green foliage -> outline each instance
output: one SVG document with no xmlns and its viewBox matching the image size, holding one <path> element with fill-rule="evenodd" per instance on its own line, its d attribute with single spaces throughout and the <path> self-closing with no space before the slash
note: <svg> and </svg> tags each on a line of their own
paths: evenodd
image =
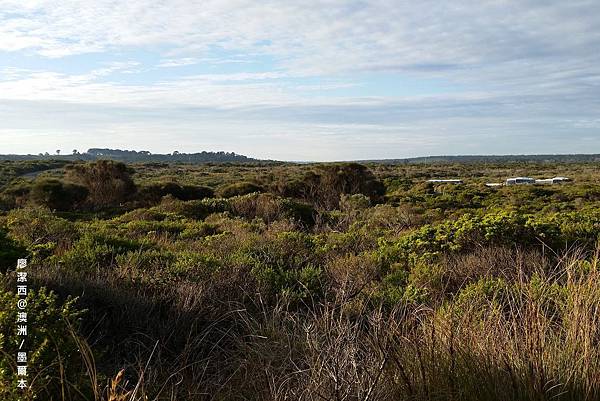
<svg viewBox="0 0 600 401">
<path fill-rule="evenodd" d="M 312 206 L 305 203 L 300 202 L 289 199 L 282 199 L 281 202 L 282 209 L 284 210 L 284 217 L 288 217 L 293 219 L 301 223 L 306 227 L 310 227 L 314 225 L 316 212 Z"/>
<path fill-rule="evenodd" d="M 218 193 L 220 197 L 227 198 L 249 194 L 257 192 L 264 192 L 263 188 L 253 183 L 249 182 L 241 182 L 237 183 L 231 184 L 219 188 Z"/>
<path fill-rule="evenodd" d="M 95 271 L 99 268 L 106 267 L 113 267 L 117 256 L 131 251 L 148 248 L 148 246 L 145 242 L 133 240 L 112 234 L 99 231 L 87 231 L 65 252 L 61 255 L 55 257 L 66 269 L 78 272 L 83 271 Z"/>
<path fill-rule="evenodd" d="M 188 201 L 181 201 L 169 196 L 166 196 L 155 210 L 164 213 L 172 213 L 194 219 L 202 220 L 212 214 L 225 212 L 230 210 L 229 202 L 225 199 L 218 199 L 208 198 L 200 200 Z"/>
<path fill-rule="evenodd" d="M 88 190 L 84 186 L 66 182 L 56 179 L 45 178 L 34 181 L 29 195 L 31 200 L 37 205 L 46 207 L 55 210 L 62 211 L 71 210 L 85 200 L 88 194 Z"/>
<path fill-rule="evenodd" d="M 388 307 L 392 307 L 398 304 L 419 304 L 423 303 L 427 300 L 428 294 L 427 289 L 423 286 L 414 285 L 410 272 L 398 264 L 394 264 L 390 268 L 388 272 L 382 277 L 380 286 L 370 296 L 371 302 L 377 304 L 381 303 Z"/>
<path fill-rule="evenodd" d="M 197 252 L 184 251 L 177 254 L 173 263 L 169 266 L 168 271 L 172 276 L 188 280 L 195 281 L 209 280 L 212 276 L 221 266 L 221 262 L 215 257 Z"/>
<path fill-rule="evenodd" d="M 214 193 L 212 189 L 204 186 L 188 185 L 183 185 L 173 182 L 168 182 L 164 183 L 158 183 L 146 185 L 140 188 L 136 196 L 136 199 L 144 202 L 153 203 L 159 203 L 162 197 L 169 195 L 177 199 L 186 201 L 213 197 Z"/>
<path fill-rule="evenodd" d="M 172 285 L 176 275 L 172 274 L 167 271 L 175 260 L 175 255 L 171 252 L 163 250 L 153 249 L 139 249 L 116 254 L 114 260 L 120 274 L 125 275 L 131 283 L 148 288 L 160 287 L 164 288 L 165 285 Z"/>
<path fill-rule="evenodd" d="M 339 206 L 341 210 L 351 211 L 364 210 L 368 209 L 370 205 L 370 199 L 366 195 L 362 194 L 354 194 L 350 195 L 342 194 L 340 200 L 340 204 Z"/>
<path fill-rule="evenodd" d="M 485 308 L 490 303 L 495 303 L 503 306 L 508 300 L 508 294 L 511 289 L 508 283 L 503 278 L 485 278 L 473 283 L 469 284 L 461 290 L 456 299 L 456 303 L 459 305 L 469 305 L 470 307 Z"/>
<path fill-rule="evenodd" d="M 22 258 L 26 256 L 26 251 L 23 247 L 18 245 L 14 240 L 8 238 L 7 234 L 4 230 L 0 230 L 0 272 L 4 272 L 9 269 L 13 269 L 16 265 L 17 259 Z"/>
<path fill-rule="evenodd" d="M 37 173 L 43 171 L 62 167 L 68 162 L 63 160 L 2 160 L 0 163 L 0 190 L 2 188 L 16 178 L 28 174 Z"/>
<path fill-rule="evenodd" d="M 318 255 L 315 255 L 315 243 L 310 236 L 296 232 L 282 232 L 272 241 L 251 252 L 253 263 L 252 274 L 263 287 L 268 295 L 275 296 L 282 296 L 291 301 L 307 300 L 311 298 L 319 298 L 322 293 L 322 270 L 318 266 Z"/>
<path fill-rule="evenodd" d="M 530 246 L 543 243 L 555 249 L 566 244 L 592 244 L 597 241 L 600 230 L 600 212 L 590 211 L 545 215 L 526 215 L 513 212 L 500 212 L 487 214 L 480 216 L 466 214 L 457 219 L 434 225 L 426 225 L 393 243 L 383 241 L 381 245 L 382 256 L 391 262 L 400 261 L 408 265 L 414 264 L 417 260 L 431 261 L 444 252 L 467 252 L 481 245 L 509 245 Z"/>
<path fill-rule="evenodd" d="M 17 335 L 17 297 L 14 293 L 4 290 L 0 290 L 0 370 L 0 398 L 7 401 L 26 400 L 44 400 L 59 399 L 61 393 L 82 394 L 75 399 L 89 399 L 92 395 L 92 382 L 86 375 L 78 338 L 76 332 L 81 317 L 84 312 L 75 306 L 75 299 L 67 299 L 64 303 L 59 302 L 56 295 L 43 288 L 37 291 L 29 290 L 27 297 L 27 327 L 28 333 L 26 337 Z M 16 358 L 22 338 L 26 341 L 23 349 L 27 350 L 27 377 L 30 388 L 24 392 L 16 388 Z"/>
<path fill-rule="evenodd" d="M 251 220 L 259 218 L 268 223 L 283 219 L 291 219 L 302 224 L 304 226 L 312 226 L 314 223 L 314 217 L 315 211 L 310 205 L 289 199 L 282 198 L 269 194 L 252 193 L 245 195 L 232 197 L 227 200 L 227 210 L 233 214 Z"/>
<path fill-rule="evenodd" d="M 327 210 L 336 209 L 339 205 L 341 194 L 362 194 L 368 197 L 373 203 L 381 201 L 386 189 L 383 185 L 366 166 L 356 163 L 344 163 L 340 164 L 335 164 L 318 166 L 314 171 L 310 171 L 303 177 L 304 189 L 293 189 L 297 192 L 305 199 L 319 207 Z M 289 189 L 285 189 L 284 192 L 289 192 Z"/>
<path fill-rule="evenodd" d="M 0 194 L 0 210 L 10 210 L 16 207 L 23 206 L 27 202 L 28 196 L 31 190 L 31 186 L 30 182 L 21 179 L 17 179 L 12 182 L 4 187 L 4 190 Z"/>
<path fill-rule="evenodd" d="M 58 246 L 68 246 L 78 235 L 73 223 L 58 217 L 46 209 L 34 208 L 12 210 L 8 215 L 6 221 L 9 237 L 27 249 L 28 253 L 35 258 L 47 256 Z"/>
</svg>

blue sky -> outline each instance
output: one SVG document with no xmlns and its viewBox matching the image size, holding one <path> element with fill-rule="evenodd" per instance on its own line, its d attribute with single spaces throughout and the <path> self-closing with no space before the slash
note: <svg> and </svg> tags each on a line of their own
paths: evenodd
<svg viewBox="0 0 600 401">
<path fill-rule="evenodd" d="M 600 153 L 600 4 L 597 0 L 547 1 L 535 0 L 459 1 L 325 0 L 319 1 L 177 0 L 85 1 L 65 0 L 0 0 L 0 153 L 34 153 L 100 147 L 145 150 L 155 152 L 225 150 L 257 157 L 284 160 L 334 160 L 396 158 L 426 155 L 461 154 Z"/>
</svg>

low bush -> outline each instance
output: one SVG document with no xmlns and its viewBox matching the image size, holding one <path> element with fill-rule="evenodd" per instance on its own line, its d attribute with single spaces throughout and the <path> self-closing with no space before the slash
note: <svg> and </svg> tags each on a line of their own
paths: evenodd
<svg viewBox="0 0 600 401">
<path fill-rule="evenodd" d="M 168 195 L 180 200 L 195 200 L 213 197 L 214 193 L 212 189 L 204 186 L 182 185 L 172 182 L 165 183 L 150 184 L 139 188 L 136 199 L 147 204 L 155 204 L 160 202 L 161 198 Z"/>
<path fill-rule="evenodd" d="M 288 199 L 282 198 L 269 194 L 253 194 L 233 197 L 228 199 L 229 209 L 233 214 L 251 220 L 258 217 L 267 223 L 271 223 L 277 220 L 286 219 L 291 219 L 303 226 L 308 227 L 314 225 L 314 217 L 315 211 L 310 205 Z"/>
<path fill-rule="evenodd" d="M 385 187 L 373 174 L 366 166 L 356 163 L 342 163 L 336 164 L 319 166 L 313 171 L 306 173 L 301 182 L 296 182 L 285 185 L 280 188 L 281 194 L 296 196 L 306 200 L 310 202 L 320 209 L 331 210 L 339 207 L 340 197 L 343 194 L 351 195 L 358 194 L 362 194 L 368 197 L 372 203 L 376 203 L 382 201 L 385 191 Z"/>
<path fill-rule="evenodd" d="M 227 198 L 249 194 L 257 192 L 263 192 L 264 190 L 263 188 L 253 183 L 249 182 L 241 182 L 237 183 L 231 184 L 218 188 L 217 194 L 221 197 Z"/>
<path fill-rule="evenodd" d="M 27 256 L 26 249 L 15 242 L 15 241 L 8 237 L 5 231 L 0 229 L 0 272 L 5 272 L 9 269 L 14 269 L 19 258 L 23 258 Z"/>
<path fill-rule="evenodd" d="M 51 255 L 55 250 L 65 249 L 69 247 L 78 236 L 78 231 L 73 223 L 67 220 L 58 217 L 46 209 L 36 208 L 27 208 L 23 209 L 15 209 L 8 213 L 6 220 L 6 225 L 8 232 L 9 238 L 13 239 L 16 243 L 25 248 L 30 256 L 40 260 L 47 256 Z"/>
<path fill-rule="evenodd" d="M 55 260 L 61 264 L 66 269 L 75 272 L 90 271 L 92 272 L 100 269 L 113 268 L 116 264 L 116 257 L 121 254 L 136 250 L 146 249 L 151 246 L 146 242 L 133 240 L 112 234 L 95 231 L 88 231 L 83 233 L 79 239 L 73 243 L 70 248 L 60 255 L 56 255 Z"/>
<path fill-rule="evenodd" d="M 0 288 L 0 399 L 8 401 L 30 401 L 42 399 L 48 400 L 57 399 L 61 393 L 70 399 L 78 400 L 93 399 L 98 383 L 93 375 L 85 374 L 93 365 L 93 355 L 78 333 L 79 322 L 84 312 L 75 306 L 75 298 L 60 302 L 55 294 L 42 288 L 36 291 L 30 289 L 26 298 L 27 302 L 27 336 L 19 336 L 16 331 L 18 310 L 17 305 L 18 296 L 11 292 Z M 22 339 L 25 339 L 26 363 L 20 363 L 27 366 L 27 389 L 23 391 L 17 388 L 17 355 Z"/>
<path fill-rule="evenodd" d="M 270 297 L 283 297 L 291 302 L 315 300 L 322 296 L 323 284 L 323 272 L 320 266 L 319 255 L 315 253 L 316 245 L 313 239 L 308 235 L 296 232 L 284 232 L 277 235 L 274 239 L 251 251 L 252 265 L 252 274 L 262 286 L 264 293 Z"/>
<path fill-rule="evenodd" d="M 17 207 L 21 207 L 25 205 L 28 199 L 31 188 L 31 183 L 27 181 L 23 180 L 16 180 L 10 184 L 6 186 L 2 192 L 0 192 L 0 210 L 10 210 Z"/>
<path fill-rule="evenodd" d="M 66 166 L 66 177 L 68 181 L 75 182 L 87 188 L 88 192 L 87 200 L 90 205 L 100 208 L 113 206 L 117 206 L 121 203 L 129 200 L 136 191 L 136 187 L 131 177 L 132 169 L 123 163 L 107 160 L 97 160 L 99 161 L 88 163 L 77 163 Z"/>
<path fill-rule="evenodd" d="M 88 197 L 88 191 L 86 187 L 79 185 L 62 181 L 57 179 L 46 178 L 44 179 L 37 179 L 33 184 L 29 196 L 30 200 L 36 205 L 46 207 L 53 210 L 64 211 L 72 210 L 81 204 Z"/>
</svg>

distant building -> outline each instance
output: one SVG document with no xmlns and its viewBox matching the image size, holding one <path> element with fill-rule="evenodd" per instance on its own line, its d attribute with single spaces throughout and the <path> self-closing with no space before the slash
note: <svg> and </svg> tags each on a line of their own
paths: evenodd
<svg viewBox="0 0 600 401">
<path fill-rule="evenodd" d="M 430 179 L 426 181 L 430 183 L 437 183 L 456 184 L 463 184 L 463 181 L 459 179 Z"/>
<path fill-rule="evenodd" d="M 538 184 L 551 184 L 549 185 L 556 184 L 560 184 L 565 183 L 571 181 L 571 179 L 566 177 L 553 177 L 555 178 L 542 179 L 536 180 L 535 183 Z"/>
<path fill-rule="evenodd" d="M 509 186 L 512 185 L 526 185 L 535 184 L 536 182 L 537 181 L 533 178 L 527 177 L 517 177 L 513 178 L 510 178 L 506 180 L 505 184 Z"/>
<path fill-rule="evenodd" d="M 500 187 L 504 185 L 503 183 L 486 183 L 485 186 L 490 187 Z"/>
</svg>

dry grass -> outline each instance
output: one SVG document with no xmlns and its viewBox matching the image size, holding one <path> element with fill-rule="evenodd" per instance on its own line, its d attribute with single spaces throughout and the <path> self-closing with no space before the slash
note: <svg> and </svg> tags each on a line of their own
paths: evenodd
<svg viewBox="0 0 600 401">
<path fill-rule="evenodd" d="M 137 385 L 122 385 L 125 376 L 122 370 L 102 392 L 106 401 L 145 400 L 328 400 L 332 401 L 443 400 L 594 400 L 600 398 L 600 277 L 595 258 L 582 269 L 581 254 L 571 254 L 550 268 L 530 255 L 522 260 L 529 275 L 515 275 L 509 285 L 485 292 L 464 288 L 461 294 L 434 308 L 404 305 L 391 310 L 366 308 L 358 313 L 346 314 L 347 299 L 321 303 L 304 312 L 288 310 L 283 303 L 273 308 L 264 305 L 258 296 L 250 309 L 230 304 L 230 312 L 206 325 L 186 342 L 175 358 L 169 361 L 168 351 L 159 345 L 148 358 L 148 349 L 138 361 Z"/>
</svg>

